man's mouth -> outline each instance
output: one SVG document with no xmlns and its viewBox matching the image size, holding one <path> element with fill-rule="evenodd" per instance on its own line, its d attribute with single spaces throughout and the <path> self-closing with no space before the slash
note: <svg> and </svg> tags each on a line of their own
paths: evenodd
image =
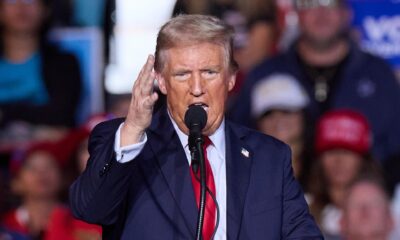
<svg viewBox="0 0 400 240">
<path fill-rule="evenodd" d="M 199 106 L 202 107 L 207 113 L 209 106 L 207 104 L 203 103 L 199 102 L 201 103 L 194 103 L 188 106 L 188 107 L 193 106 Z"/>
</svg>

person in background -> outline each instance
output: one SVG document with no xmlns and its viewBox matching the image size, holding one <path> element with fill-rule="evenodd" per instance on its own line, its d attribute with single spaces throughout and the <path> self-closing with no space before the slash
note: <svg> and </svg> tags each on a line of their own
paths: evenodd
<svg viewBox="0 0 400 240">
<path fill-rule="evenodd" d="M 7 229 L 24 235 L 32 239 L 55 240 L 69 240 L 100 239 L 101 235 L 99 228 L 74 219 L 68 207 L 62 204 L 59 199 L 59 195 L 63 187 L 63 176 L 61 171 L 61 167 L 65 166 L 68 158 L 63 154 L 62 145 L 48 142 L 39 142 L 31 145 L 20 157 L 13 159 L 10 166 L 10 171 L 13 175 L 11 182 L 11 188 L 15 195 L 20 196 L 21 202 L 19 206 L 5 214 L 2 223 Z"/>
<path fill-rule="evenodd" d="M 400 151 L 400 107 L 400 87 L 390 66 L 382 59 L 362 51 L 350 37 L 350 26 L 352 13 L 346 0 L 296 0 L 296 10 L 298 15 L 300 35 L 288 50 L 271 59 L 266 59 L 249 73 L 241 92 L 237 98 L 237 102 L 228 115 L 233 121 L 254 127 L 255 123 L 250 114 L 251 94 L 256 83 L 268 76 L 277 73 L 287 73 L 293 75 L 305 89 L 310 99 L 310 103 L 306 109 L 310 117 L 309 125 L 313 126 L 317 118 L 330 109 L 347 108 L 363 113 L 370 123 L 373 134 L 373 145 L 371 151 L 376 160 L 384 162 L 390 156 Z"/>
<path fill-rule="evenodd" d="M 394 226 L 394 221 L 391 211 L 390 200 L 385 190 L 384 185 L 379 181 L 372 178 L 361 178 L 354 182 L 349 188 L 343 202 L 343 213 L 340 222 L 342 239 L 349 240 L 389 240 Z"/>
<path fill-rule="evenodd" d="M 7 129 L 13 129 L 12 125 L 17 122 L 23 122 L 40 129 L 63 129 L 75 125 L 76 112 L 80 97 L 81 87 L 80 71 L 77 60 L 72 55 L 62 52 L 47 40 L 47 35 L 50 25 L 50 0 L 0 0 L 0 124 L 3 129 L 3 137 L 11 141 L 10 135 L 6 134 Z M 31 134 L 37 133 L 33 129 Z M 49 135 L 53 131 L 48 131 Z"/>
<path fill-rule="evenodd" d="M 292 163 L 294 174 L 303 186 L 305 186 L 308 167 L 303 166 L 307 158 L 305 143 L 306 145 L 306 118 L 304 110 L 309 102 L 308 97 L 301 85 L 291 76 L 287 74 L 281 74 L 277 73 L 269 76 L 259 82 L 255 87 L 252 94 L 252 101 L 251 110 L 253 118 L 256 119 L 257 130 L 272 136 L 284 142 L 289 145 L 292 151 Z"/>
<path fill-rule="evenodd" d="M 308 187 L 310 196 L 309 201 L 311 211 L 319 224 L 326 238 L 340 236 L 340 221 L 344 200 L 349 186 L 358 178 L 364 175 L 380 176 L 380 170 L 370 154 L 372 136 L 369 125 L 365 117 L 360 113 L 350 110 L 339 109 L 327 112 L 319 119 L 317 124 L 315 142 L 316 159 L 313 164 L 309 185 Z"/>
<path fill-rule="evenodd" d="M 70 148 L 73 153 L 72 158 L 70 162 L 71 166 L 73 180 L 85 170 L 89 158 L 88 145 L 89 137 L 91 132 L 99 123 L 116 118 L 116 115 L 110 113 L 106 114 L 104 113 L 102 114 L 97 114 L 92 116 L 82 125 L 80 127 L 69 132 L 61 141 L 63 145 L 67 144 Z"/>
</svg>

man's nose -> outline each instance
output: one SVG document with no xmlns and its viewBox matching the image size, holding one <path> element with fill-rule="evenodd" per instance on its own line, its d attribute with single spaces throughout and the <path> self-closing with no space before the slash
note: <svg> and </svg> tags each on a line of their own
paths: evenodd
<svg viewBox="0 0 400 240">
<path fill-rule="evenodd" d="M 201 96 L 203 94 L 204 90 L 204 85 L 203 87 L 204 82 L 200 74 L 194 74 L 192 78 L 191 84 L 190 89 L 191 87 L 191 94 L 195 96 Z"/>
</svg>

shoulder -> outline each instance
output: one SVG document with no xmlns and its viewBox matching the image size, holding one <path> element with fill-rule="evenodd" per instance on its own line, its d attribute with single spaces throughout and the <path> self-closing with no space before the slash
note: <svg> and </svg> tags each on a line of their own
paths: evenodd
<svg viewBox="0 0 400 240">
<path fill-rule="evenodd" d="M 106 135 L 108 135 L 112 133 L 115 133 L 120 125 L 124 122 L 124 118 L 118 118 L 114 119 L 102 122 L 96 125 L 93 129 L 91 133 L 91 136 Z"/>
<path fill-rule="evenodd" d="M 124 120 L 123 118 L 119 118 L 111 120 L 100 123 L 94 127 L 89 136 L 88 147 L 89 153 L 93 153 L 94 151 L 99 150 L 112 149 L 115 138 L 115 135 L 120 125 Z"/>
<path fill-rule="evenodd" d="M 290 148 L 283 142 L 270 136 L 254 130 L 234 124 L 229 124 L 231 129 L 227 131 L 227 135 L 229 138 L 227 148 L 234 156 L 241 157 L 243 156 L 247 158 L 251 159 L 252 167 L 254 176 L 258 176 L 266 179 L 269 178 L 273 178 L 278 182 L 284 181 L 285 172 L 291 167 L 291 159 Z M 266 174 L 267 172 L 271 173 L 268 177 Z"/>
<path fill-rule="evenodd" d="M 386 60 L 381 57 L 365 51 L 361 49 L 357 46 L 353 46 L 352 49 L 351 54 L 353 57 L 351 58 L 358 62 L 363 64 L 363 69 L 370 70 L 374 71 L 378 69 L 382 69 L 387 70 L 391 72 L 392 70 L 390 65 Z"/>
<path fill-rule="evenodd" d="M 351 75 L 353 73 L 357 73 L 360 79 L 367 79 L 372 82 L 379 88 L 381 93 L 386 97 L 389 95 L 397 95 L 392 97 L 398 98 L 399 85 L 393 69 L 388 62 L 384 59 L 380 57 L 356 48 L 357 49 L 353 50 L 350 56 L 347 78 L 352 82 L 356 83 Z"/>
<path fill-rule="evenodd" d="M 273 70 L 280 69 L 285 69 L 285 64 L 283 63 L 287 63 L 289 61 L 292 54 L 291 52 L 286 52 L 277 55 L 273 57 L 267 58 L 265 59 L 254 68 L 249 74 L 249 76 L 253 76 L 266 74 Z"/>
<path fill-rule="evenodd" d="M 261 152 L 267 151 L 269 152 L 273 151 L 280 152 L 289 152 L 290 150 L 287 144 L 271 136 L 262 133 L 254 129 L 249 128 L 229 121 L 227 121 L 227 126 L 228 131 L 231 131 L 239 138 L 251 148 Z"/>
<path fill-rule="evenodd" d="M 247 78 L 245 83 L 251 88 L 259 81 L 264 78 L 272 74 L 277 73 L 287 73 L 292 75 L 296 75 L 296 70 L 298 63 L 296 60 L 296 54 L 293 46 L 293 49 L 288 50 L 287 52 L 281 53 L 273 57 L 264 59 L 261 63 L 256 66 L 248 73 Z"/>
</svg>

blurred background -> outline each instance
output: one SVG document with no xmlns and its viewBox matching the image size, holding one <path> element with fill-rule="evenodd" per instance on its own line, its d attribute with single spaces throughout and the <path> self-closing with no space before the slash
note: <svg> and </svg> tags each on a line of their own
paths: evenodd
<svg viewBox="0 0 400 240">
<path fill-rule="evenodd" d="M 280 139 L 291 147 L 294 174 L 302 186 L 312 213 L 327 239 L 400 239 L 400 0 L 153 0 L 141 1 L 119 0 L 0 0 L 0 239 L 101 239 L 101 228 L 73 218 L 68 206 L 68 187 L 84 169 L 88 158 L 87 143 L 90 132 L 98 123 L 127 115 L 131 89 L 138 74 L 148 55 L 154 53 L 157 32 L 166 21 L 177 14 L 209 14 L 221 18 L 235 30 L 234 43 L 234 56 L 240 67 L 237 76 L 237 84 L 228 98 L 227 118 Z M 161 97 L 156 108 L 164 103 Z"/>
</svg>

